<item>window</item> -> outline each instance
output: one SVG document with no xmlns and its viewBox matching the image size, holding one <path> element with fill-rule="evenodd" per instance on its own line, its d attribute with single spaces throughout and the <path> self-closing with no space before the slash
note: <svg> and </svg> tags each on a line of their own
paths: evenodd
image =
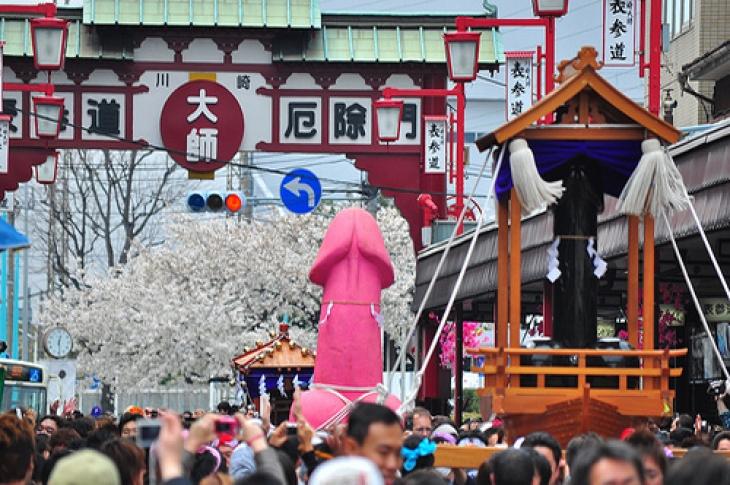
<svg viewBox="0 0 730 485">
<path fill-rule="evenodd" d="M 669 25 L 670 33 L 671 37 L 675 37 L 688 28 L 691 24 L 694 18 L 695 12 L 695 0 L 664 0 L 664 6 L 663 19 L 664 23 Z"/>
</svg>

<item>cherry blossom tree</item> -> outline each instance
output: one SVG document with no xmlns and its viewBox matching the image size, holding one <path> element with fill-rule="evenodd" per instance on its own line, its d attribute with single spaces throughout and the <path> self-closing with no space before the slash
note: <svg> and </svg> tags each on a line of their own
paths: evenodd
<svg viewBox="0 0 730 485">
<path fill-rule="evenodd" d="M 267 335 L 286 314 L 293 339 L 308 348 L 315 348 L 321 289 L 308 281 L 307 275 L 328 225 L 337 210 L 330 205 L 309 216 L 279 216 L 265 222 L 238 223 L 232 220 L 201 221 L 191 217 L 177 218 L 163 229 L 166 242 L 158 247 L 137 247 L 138 254 L 124 265 L 114 267 L 106 275 L 80 274 L 76 276 L 82 284 L 46 301 L 39 320 L 48 325 L 63 324 L 75 335 L 80 371 L 97 377 L 119 389 L 152 388 L 168 383 L 181 384 L 207 381 L 209 377 L 228 373 L 231 358 Z M 415 260 L 406 222 L 394 208 L 383 208 L 377 216 L 396 271 L 396 283 L 382 295 L 386 331 L 395 337 L 400 336 L 412 319 L 411 306 L 415 269 Z"/>
</svg>

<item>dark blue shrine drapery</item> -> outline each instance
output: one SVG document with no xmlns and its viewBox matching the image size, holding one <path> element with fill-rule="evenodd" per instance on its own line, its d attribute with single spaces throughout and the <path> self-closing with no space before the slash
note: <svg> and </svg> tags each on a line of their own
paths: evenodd
<svg viewBox="0 0 730 485">
<path fill-rule="evenodd" d="M 600 168 L 604 192 L 615 197 L 619 196 L 625 184 L 637 165 L 641 157 L 641 140 L 621 141 L 563 140 L 530 140 L 528 143 L 534 154 L 538 171 L 545 180 L 550 181 L 560 178 L 551 176 L 551 172 L 578 157 L 584 156 L 597 162 Z M 509 152 L 506 152 L 496 183 L 496 193 L 498 198 L 502 199 L 508 195 L 513 183 L 509 161 Z"/>
<path fill-rule="evenodd" d="M 266 390 L 271 392 L 277 389 L 277 383 L 279 376 L 283 375 L 284 379 L 293 379 L 297 374 L 302 388 L 306 389 L 312 376 L 313 372 L 313 368 L 308 368 L 299 372 L 294 372 L 290 371 L 284 372 L 278 372 L 273 369 L 252 369 L 249 374 L 245 376 L 245 381 L 252 398 L 259 397 L 259 382 L 262 375 L 265 376 Z"/>
</svg>

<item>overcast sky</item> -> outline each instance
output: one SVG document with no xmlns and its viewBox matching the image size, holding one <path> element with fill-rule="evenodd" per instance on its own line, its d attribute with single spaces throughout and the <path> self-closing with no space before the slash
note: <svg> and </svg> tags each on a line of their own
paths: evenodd
<svg viewBox="0 0 730 485">
<path fill-rule="evenodd" d="M 581 46 L 592 45 L 601 53 L 602 33 L 602 10 L 603 0 L 572 0 L 569 4 L 568 14 L 558 20 L 556 28 L 556 65 L 560 60 L 573 57 Z M 466 15 L 484 12 L 481 0 L 320 0 L 320 6 L 323 13 L 334 11 L 398 13 L 403 12 L 417 13 L 419 12 L 461 14 Z M 601 74 L 637 102 L 642 102 L 644 94 L 643 80 L 638 77 L 638 68 L 604 68 Z M 505 28 L 501 29 L 505 50 L 534 50 L 538 44 L 544 45 L 544 34 L 543 29 Z M 498 17 L 503 18 L 532 18 L 532 0 L 491 0 L 498 8 Z M 504 79 L 500 74 L 497 79 Z"/>
</svg>

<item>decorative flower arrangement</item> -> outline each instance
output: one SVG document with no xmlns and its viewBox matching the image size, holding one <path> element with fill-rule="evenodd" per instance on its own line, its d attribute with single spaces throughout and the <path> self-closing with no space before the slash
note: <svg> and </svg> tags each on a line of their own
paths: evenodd
<svg viewBox="0 0 730 485">
<path fill-rule="evenodd" d="M 442 367 L 452 369 L 454 364 L 455 358 L 456 333 L 454 322 L 447 322 L 443 332 L 439 340 L 440 346 L 440 363 Z M 465 348 L 470 347 L 481 347 L 490 345 L 491 341 L 484 324 L 477 322 L 463 322 L 463 344 Z"/>
</svg>

